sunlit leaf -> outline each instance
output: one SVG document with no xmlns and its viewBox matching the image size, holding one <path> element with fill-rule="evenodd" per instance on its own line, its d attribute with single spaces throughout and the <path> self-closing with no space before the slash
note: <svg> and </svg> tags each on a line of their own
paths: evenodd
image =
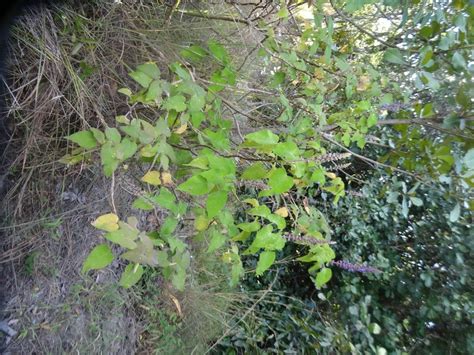
<svg viewBox="0 0 474 355">
<path fill-rule="evenodd" d="M 101 269 L 109 265 L 113 260 L 113 255 L 109 247 L 105 244 L 102 244 L 95 247 L 90 253 L 84 262 L 82 269 L 82 273 L 86 273 L 91 270 L 96 269 Z"/>
<path fill-rule="evenodd" d="M 459 203 L 458 202 L 450 213 L 449 215 L 449 219 L 451 222 L 455 222 L 459 219 L 461 210 L 461 207 Z"/>
<path fill-rule="evenodd" d="M 118 216 L 112 213 L 102 215 L 96 219 L 96 220 L 91 223 L 95 228 L 110 232 L 112 232 L 118 230 L 119 228 L 118 222 L 119 220 Z"/>
<path fill-rule="evenodd" d="M 221 190 L 210 193 L 206 202 L 206 208 L 209 219 L 215 217 L 218 213 L 222 212 L 222 210 L 227 202 L 228 194 L 226 191 Z"/>
<path fill-rule="evenodd" d="M 315 280 L 316 287 L 320 288 L 328 282 L 332 277 L 332 270 L 329 268 L 323 268 L 317 273 L 316 278 L 316 282 Z"/>
<path fill-rule="evenodd" d="M 155 186 L 161 185 L 161 183 L 160 172 L 153 170 L 149 171 L 141 178 L 142 181 Z"/>
<path fill-rule="evenodd" d="M 91 131 L 80 131 L 82 132 L 78 132 L 66 137 L 68 139 L 82 147 L 86 149 L 92 149 L 96 147 L 97 145 L 97 141 L 94 135 Z"/>
<path fill-rule="evenodd" d="M 198 196 L 199 195 L 203 195 L 209 192 L 210 187 L 206 179 L 201 176 L 197 175 L 190 177 L 187 181 L 186 181 L 178 186 L 178 190 L 185 192 L 189 194 Z"/>
<path fill-rule="evenodd" d="M 144 272 L 143 268 L 141 265 L 137 264 L 128 264 L 122 274 L 119 282 L 120 286 L 124 287 L 125 288 L 129 288 L 136 284 L 141 278 Z"/>
<path fill-rule="evenodd" d="M 264 251 L 260 253 L 259 258 L 256 269 L 256 274 L 257 276 L 261 276 L 265 271 L 269 269 L 274 262 L 276 258 L 276 255 L 274 251 Z"/>
</svg>

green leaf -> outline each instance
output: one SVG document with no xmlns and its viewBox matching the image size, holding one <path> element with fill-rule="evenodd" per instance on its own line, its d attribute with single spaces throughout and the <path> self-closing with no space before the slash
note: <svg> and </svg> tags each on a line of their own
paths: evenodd
<svg viewBox="0 0 474 355">
<path fill-rule="evenodd" d="M 153 210 L 153 204 L 149 202 L 149 198 L 144 197 L 140 197 L 136 199 L 135 199 L 132 205 L 133 208 L 144 210 L 146 211 Z"/>
<path fill-rule="evenodd" d="M 390 48 L 385 51 L 384 56 L 384 60 L 394 64 L 398 64 L 402 65 L 406 64 L 405 60 L 403 59 L 403 55 L 401 51 L 399 49 L 395 48 Z"/>
<path fill-rule="evenodd" d="M 264 145 L 270 145 L 277 144 L 279 140 L 279 137 L 275 134 L 269 130 L 262 130 L 260 131 L 254 132 L 246 135 L 245 138 L 246 140 L 257 144 Z"/>
<path fill-rule="evenodd" d="M 278 229 L 281 230 L 285 228 L 286 226 L 286 222 L 284 218 L 276 214 L 271 214 L 266 217 L 266 218 L 271 222 L 276 224 Z"/>
<path fill-rule="evenodd" d="M 414 204 L 412 205 L 418 206 L 418 207 L 423 205 L 423 201 L 419 198 L 418 197 L 410 196 L 410 201 Z"/>
<path fill-rule="evenodd" d="M 369 328 L 370 332 L 371 332 L 376 335 L 380 334 L 382 329 L 381 328 L 377 323 L 371 323 L 369 326 Z"/>
<path fill-rule="evenodd" d="M 123 161 L 132 157 L 136 152 L 138 148 L 137 144 L 129 139 L 128 138 L 124 138 L 117 146 L 116 151 L 116 158 L 122 161 Z"/>
<path fill-rule="evenodd" d="M 180 54 L 185 58 L 197 62 L 201 60 L 205 57 L 207 56 L 207 52 L 201 47 L 196 45 L 192 45 L 192 46 L 188 48 L 181 51 Z"/>
<path fill-rule="evenodd" d="M 154 79 L 143 72 L 138 70 L 129 73 L 129 76 L 143 87 L 145 88 L 149 88 L 148 87 L 153 80 Z"/>
<path fill-rule="evenodd" d="M 164 103 L 163 107 L 168 110 L 174 110 L 177 112 L 181 112 L 185 111 L 187 107 L 186 104 L 186 100 L 184 96 L 180 95 L 176 95 L 169 97 Z"/>
<path fill-rule="evenodd" d="M 127 97 L 131 97 L 132 95 L 132 91 L 128 88 L 122 88 L 118 90 L 118 94 L 119 93 L 126 95 Z"/>
<path fill-rule="evenodd" d="M 277 16 L 281 19 L 285 19 L 288 18 L 289 14 L 289 12 L 286 6 L 284 6 L 277 12 Z"/>
<path fill-rule="evenodd" d="M 212 146 L 221 151 L 223 150 L 227 150 L 230 148 L 230 144 L 227 133 L 223 130 L 219 129 L 215 132 L 209 129 L 207 129 L 203 132 L 206 134 L 206 138 L 211 142 Z"/>
<path fill-rule="evenodd" d="M 144 272 L 144 270 L 142 266 L 138 264 L 128 264 L 122 274 L 119 282 L 120 286 L 124 287 L 125 288 L 129 288 L 136 284 L 141 278 Z"/>
<path fill-rule="evenodd" d="M 463 70 L 467 68 L 467 63 L 465 59 L 459 52 L 455 52 L 453 55 L 451 62 L 455 68 L 459 70 Z"/>
<path fill-rule="evenodd" d="M 271 213 L 270 209 L 266 206 L 264 205 L 260 205 L 262 206 L 257 206 L 247 211 L 248 214 L 256 216 L 260 216 L 266 218 L 271 214 Z"/>
<path fill-rule="evenodd" d="M 263 178 L 269 173 L 262 162 L 258 162 L 254 164 L 244 170 L 241 176 L 241 179 L 248 180 L 258 180 Z"/>
<path fill-rule="evenodd" d="M 378 121 L 377 115 L 374 113 L 373 113 L 368 117 L 367 122 L 367 127 L 370 128 L 376 125 Z"/>
<path fill-rule="evenodd" d="M 180 63 L 176 63 L 176 62 L 170 65 L 170 69 L 175 73 L 176 73 L 178 77 L 186 82 L 191 80 L 192 79 L 189 73 L 187 68 L 184 68 Z M 186 86 L 189 87 L 189 83 L 186 83 Z"/>
<path fill-rule="evenodd" d="M 94 137 L 99 144 L 104 144 L 106 140 L 105 141 L 105 136 L 103 132 L 95 128 L 91 128 L 90 132 L 91 131 Z"/>
<path fill-rule="evenodd" d="M 464 108 L 468 108 L 471 103 L 471 99 L 468 93 L 467 94 L 467 89 L 465 86 L 461 86 L 458 90 L 456 95 L 455 98 L 456 102 Z"/>
<path fill-rule="evenodd" d="M 450 221 L 454 223 L 455 222 L 459 219 L 461 210 L 461 207 L 459 203 L 457 203 L 454 208 L 450 213 L 449 218 Z"/>
<path fill-rule="evenodd" d="M 113 147 L 111 142 L 107 142 L 102 146 L 100 154 L 105 176 L 111 176 L 116 169 L 117 169 L 119 162 L 116 158 L 115 155 L 115 150 Z"/>
<path fill-rule="evenodd" d="M 408 216 L 409 211 L 408 206 L 408 204 L 406 196 L 403 196 L 402 203 L 402 213 L 405 218 L 409 217 Z"/>
<path fill-rule="evenodd" d="M 168 254 L 167 252 L 163 250 L 159 250 L 158 252 L 157 250 L 157 262 L 160 267 L 165 267 L 169 266 L 170 263 L 168 259 Z"/>
<path fill-rule="evenodd" d="M 109 141 L 116 143 L 120 143 L 121 137 L 121 136 L 119 132 L 116 128 L 112 128 L 108 127 L 105 129 L 105 135 Z"/>
<path fill-rule="evenodd" d="M 268 184 L 271 188 L 271 192 L 275 194 L 280 194 L 286 192 L 291 189 L 294 184 L 293 179 L 287 175 L 286 170 L 282 168 L 278 168 L 273 171 L 269 179 Z"/>
<path fill-rule="evenodd" d="M 138 246 L 134 241 L 138 236 L 139 232 L 136 228 L 129 225 L 123 222 L 118 222 L 121 228 L 118 230 L 110 232 L 103 236 L 110 241 L 119 245 L 124 248 L 129 249 L 134 249 Z"/>
<path fill-rule="evenodd" d="M 192 95 L 190 100 L 189 103 L 189 111 L 191 112 L 195 112 L 199 111 L 204 108 L 205 104 L 205 97 L 200 95 Z"/>
<path fill-rule="evenodd" d="M 156 80 L 152 81 L 146 93 L 145 97 L 146 101 L 160 101 L 163 92 L 161 80 Z"/>
<path fill-rule="evenodd" d="M 148 62 L 137 66 L 137 71 L 139 71 L 145 74 L 149 77 L 153 79 L 159 79 L 161 74 L 159 69 L 155 62 Z"/>
<path fill-rule="evenodd" d="M 305 262 L 313 262 L 315 261 L 321 263 L 325 263 L 330 261 L 335 258 L 335 253 L 333 249 L 327 244 L 311 246 L 309 253 L 301 257 L 297 258 L 298 261 Z"/>
<path fill-rule="evenodd" d="M 109 247 L 105 244 L 102 244 L 95 247 L 90 253 L 86 259 L 83 265 L 82 269 L 82 273 L 86 273 L 91 270 L 96 269 L 101 269 L 109 265 L 113 260 L 113 255 Z"/>
<path fill-rule="evenodd" d="M 232 264 L 231 273 L 230 287 L 235 287 L 238 283 L 241 277 L 243 277 L 245 273 L 245 271 L 239 257 L 239 262 L 235 263 Z"/>
<path fill-rule="evenodd" d="M 186 269 L 180 267 L 176 267 L 171 279 L 173 285 L 177 290 L 182 291 L 184 290 L 185 283 L 186 277 Z"/>
<path fill-rule="evenodd" d="M 178 221 L 176 217 L 174 216 L 168 216 L 164 221 L 160 229 L 160 234 L 163 236 L 169 236 L 173 233 L 176 228 L 178 224 Z"/>
<path fill-rule="evenodd" d="M 256 220 L 252 222 L 241 223 L 237 225 L 238 228 L 246 232 L 255 232 L 259 230 L 260 228 L 260 223 Z"/>
<path fill-rule="evenodd" d="M 188 193 L 188 194 L 197 196 L 202 195 L 208 193 L 210 188 L 206 179 L 199 175 L 195 175 L 190 178 L 186 181 L 178 186 L 178 190 Z"/>
<path fill-rule="evenodd" d="M 208 46 L 210 51 L 214 57 L 224 64 L 226 64 L 229 60 L 228 61 L 229 56 L 228 56 L 227 52 L 223 46 L 215 41 L 211 40 L 208 42 Z"/>
<path fill-rule="evenodd" d="M 173 213 L 177 213 L 178 205 L 175 203 L 176 199 L 173 193 L 171 192 L 166 188 L 162 187 L 160 190 L 160 194 L 159 195 L 152 198 L 152 200 L 158 204 L 160 206 L 173 212 Z"/>
<path fill-rule="evenodd" d="M 211 253 L 218 249 L 225 244 L 226 239 L 224 235 L 216 230 L 212 230 L 211 235 L 211 239 L 208 248 L 207 253 Z"/>
<path fill-rule="evenodd" d="M 301 154 L 301 153 L 296 143 L 289 141 L 285 142 L 278 143 L 273 149 L 273 152 L 280 157 L 287 160 L 296 160 L 300 158 Z"/>
<path fill-rule="evenodd" d="M 274 74 L 273 79 L 271 83 L 272 88 L 273 87 L 276 87 L 283 83 L 285 79 L 286 75 L 284 72 L 279 71 Z"/>
<path fill-rule="evenodd" d="M 322 268 L 318 273 L 316 276 L 316 281 L 315 283 L 317 288 L 320 288 L 330 280 L 332 276 L 332 270 L 329 268 Z"/>
<path fill-rule="evenodd" d="M 472 148 L 468 150 L 463 159 L 463 161 L 465 165 L 468 169 L 474 169 L 474 148 Z"/>
<path fill-rule="evenodd" d="M 209 168 L 208 164 L 209 164 L 207 157 L 203 156 L 198 156 L 198 157 L 194 159 L 190 162 L 187 164 L 185 164 L 183 165 L 188 166 L 200 169 L 205 170 Z"/>
<path fill-rule="evenodd" d="M 346 11 L 351 13 L 361 9 L 365 4 L 369 3 L 369 1 L 363 0 L 348 0 L 344 8 Z"/>
<path fill-rule="evenodd" d="M 154 248 L 153 242 L 146 234 L 142 234 L 139 241 L 136 243 L 137 247 L 124 253 L 119 257 L 136 263 L 149 265 L 152 266 L 157 266 L 157 254 Z"/>
<path fill-rule="evenodd" d="M 351 138 L 349 133 L 347 132 L 345 132 L 341 138 L 341 140 L 344 144 L 345 146 L 349 146 L 350 144 L 350 142 Z"/>
<path fill-rule="evenodd" d="M 431 62 L 430 61 L 433 56 L 433 50 L 431 46 L 426 46 L 428 47 L 424 47 L 420 52 L 420 63 L 423 67 L 424 66 Z M 429 64 L 428 66 L 430 66 Z"/>
<path fill-rule="evenodd" d="M 282 250 L 285 244 L 285 239 L 279 234 L 272 233 L 273 227 L 270 225 L 266 225 L 261 229 L 257 233 L 255 239 L 250 247 L 251 250 L 257 251 L 262 248 L 266 250 Z"/>
<path fill-rule="evenodd" d="M 206 202 L 206 207 L 207 213 L 209 218 L 212 218 L 219 214 L 223 209 L 226 203 L 228 198 L 228 194 L 227 191 L 221 190 L 210 193 Z"/>
<path fill-rule="evenodd" d="M 313 172 L 310 179 L 313 182 L 315 182 L 321 185 L 324 185 L 326 181 L 325 174 L 325 170 L 321 167 L 317 167 Z"/>
<path fill-rule="evenodd" d="M 256 269 L 256 274 L 257 276 L 261 276 L 265 271 L 269 269 L 274 262 L 276 258 L 276 255 L 274 251 L 264 251 L 260 254 Z"/>
<path fill-rule="evenodd" d="M 168 243 L 172 252 L 182 253 L 186 248 L 186 244 L 181 240 L 176 237 L 170 237 L 172 238 L 168 238 Z"/>
<path fill-rule="evenodd" d="M 86 149 L 92 149 L 96 147 L 97 143 L 97 141 L 94 135 L 91 131 L 81 131 L 66 137 L 67 139 L 72 141 L 73 142 Z"/>
</svg>

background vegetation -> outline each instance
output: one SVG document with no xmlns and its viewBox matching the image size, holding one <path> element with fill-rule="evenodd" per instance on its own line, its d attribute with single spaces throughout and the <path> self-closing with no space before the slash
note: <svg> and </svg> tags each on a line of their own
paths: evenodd
<svg viewBox="0 0 474 355">
<path fill-rule="evenodd" d="M 218 353 L 472 353 L 474 349 L 472 318 L 472 191 L 474 172 L 472 31 L 474 8 L 468 1 L 221 1 L 209 2 L 97 1 L 36 10 L 19 19 L 11 40 L 10 111 L 12 138 L 4 157 L 10 165 L 4 202 L 0 268 L 6 276 L 3 316 L 16 335 L 3 338 L 11 352 Z"/>
</svg>

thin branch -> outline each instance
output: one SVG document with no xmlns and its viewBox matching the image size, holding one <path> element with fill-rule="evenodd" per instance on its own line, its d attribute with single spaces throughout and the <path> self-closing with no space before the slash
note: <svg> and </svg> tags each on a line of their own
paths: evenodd
<svg viewBox="0 0 474 355">
<path fill-rule="evenodd" d="M 248 25 L 248 21 L 239 18 L 235 18 L 223 16 L 218 16 L 202 14 L 202 13 L 181 10 L 176 11 L 183 15 L 187 15 L 189 16 L 202 18 L 212 20 L 227 21 L 229 22 L 240 23 Z"/>
<path fill-rule="evenodd" d="M 175 144 L 169 144 L 172 146 L 178 149 L 192 151 L 193 148 L 200 147 L 207 148 L 211 150 L 220 156 L 226 158 L 238 158 L 243 160 L 252 161 L 257 161 L 272 162 L 275 160 L 263 158 L 259 158 L 243 156 L 238 154 L 225 154 L 220 152 L 216 149 L 211 146 L 204 144 L 197 144 L 192 147 L 188 147 Z"/>
<path fill-rule="evenodd" d="M 352 151 L 333 139 L 332 138 L 329 134 L 327 134 L 323 133 L 322 135 L 324 139 L 335 145 L 354 156 L 364 161 L 380 166 L 391 169 L 398 172 L 411 176 L 419 180 L 419 176 L 417 175 L 396 167 L 386 164 L 377 161 L 359 154 Z"/>
<path fill-rule="evenodd" d="M 340 10 L 336 7 L 333 1 L 334 0 L 330 0 L 331 5 L 338 15 L 346 21 L 350 23 L 355 27 L 361 32 L 367 35 L 373 39 L 386 46 L 387 47 L 393 48 L 397 48 L 396 46 L 381 39 L 375 34 L 372 32 L 367 30 L 363 27 L 356 23 L 353 19 L 348 16 L 347 16 Z"/>
</svg>

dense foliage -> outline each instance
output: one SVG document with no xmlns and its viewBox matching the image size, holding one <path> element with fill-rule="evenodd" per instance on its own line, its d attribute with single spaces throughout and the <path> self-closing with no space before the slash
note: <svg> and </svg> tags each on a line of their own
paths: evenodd
<svg viewBox="0 0 474 355">
<path fill-rule="evenodd" d="M 116 118 L 116 127 L 91 128 L 67 137 L 79 146 L 62 159 L 68 164 L 100 160 L 105 175 L 115 180 L 129 171 L 139 174 L 143 183 L 132 206 L 138 210 L 165 213 L 156 230 L 140 230 L 135 216 L 121 216 L 118 210 L 98 217 L 92 225 L 106 232 L 104 238 L 126 250 L 119 257 L 130 262 L 123 271 L 121 285 L 129 288 L 139 281 L 146 267 L 159 267 L 178 291 L 186 288 L 187 269 L 192 266 L 193 247 L 203 244 L 206 253 L 219 255 L 223 265 L 229 269 L 231 285 L 238 284 L 247 268 L 261 278 L 246 277 L 242 285 L 246 288 L 271 287 L 285 292 L 275 295 L 274 303 L 261 303 L 254 310 L 263 314 L 264 324 L 237 323 L 234 334 L 226 338 L 227 345 L 243 351 L 259 347 L 276 351 L 310 349 L 387 353 L 413 352 L 420 348 L 457 352 L 473 351 L 470 258 L 472 251 L 472 188 L 474 181 L 472 47 L 473 6 L 466 1 L 440 2 L 352 1 L 313 2 L 311 16 L 302 19 L 294 16 L 300 5 L 280 3 L 272 14 L 260 19 L 236 4 L 235 10 L 246 25 L 263 36 L 256 49 L 264 69 L 258 75 L 263 83 L 260 88 L 249 88 L 252 100 L 263 102 L 262 108 L 250 114 L 238 111 L 229 97 L 238 88 L 240 71 L 226 47 L 214 40 L 189 46 L 181 52 L 181 61 L 170 65 L 167 78 L 153 61 L 142 64 L 129 74 L 136 84 L 119 90 L 128 103 L 129 111 Z M 106 267 L 115 258 L 108 243 L 95 247 L 85 262 L 83 272 Z M 142 116 L 140 109 L 154 113 L 154 119 Z M 252 132 L 242 135 L 239 124 Z M 231 120 L 226 110 L 235 113 Z"/>
</svg>

